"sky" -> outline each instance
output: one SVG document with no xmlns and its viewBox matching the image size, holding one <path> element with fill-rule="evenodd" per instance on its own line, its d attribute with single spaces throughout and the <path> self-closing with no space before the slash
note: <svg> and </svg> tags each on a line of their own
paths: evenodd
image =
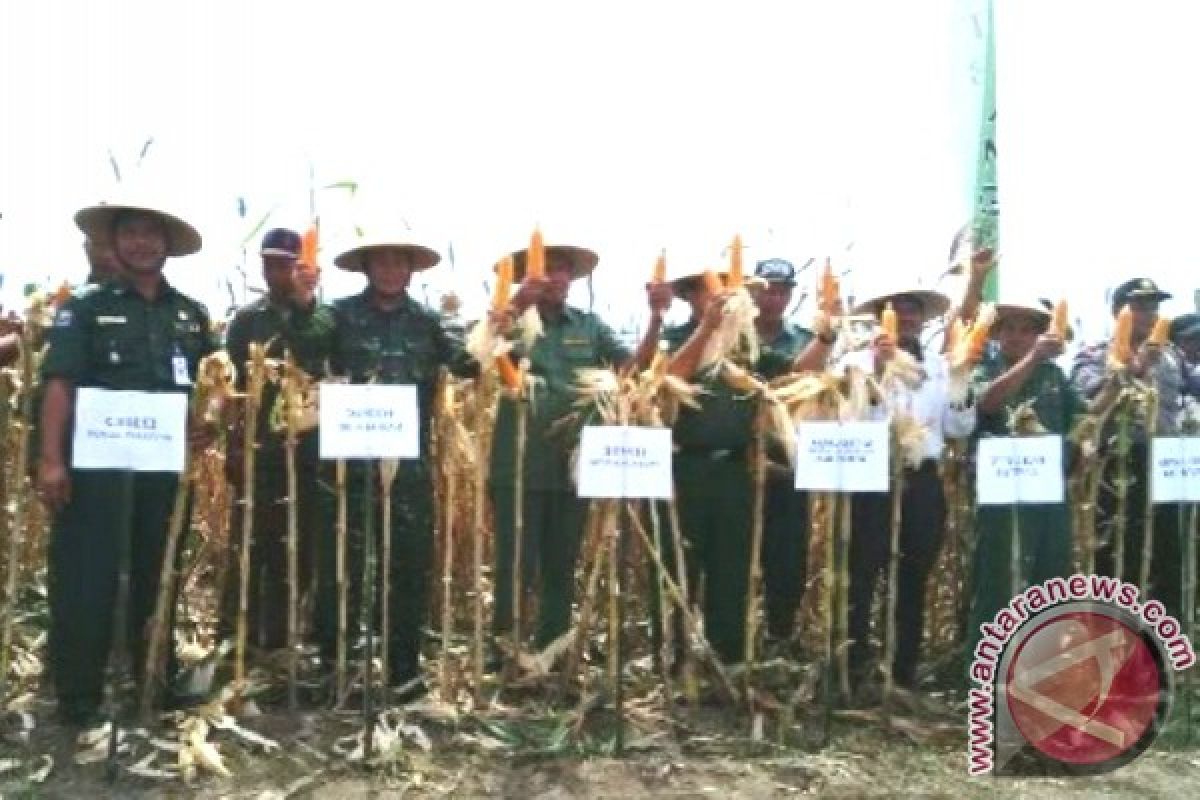
<svg viewBox="0 0 1200 800">
<path fill-rule="evenodd" d="M 0 300 L 12 307 L 25 283 L 82 279 L 85 269 L 73 212 L 96 201 L 148 200 L 189 219 L 205 237 L 202 253 L 168 263 L 168 278 L 222 314 L 258 280 L 256 223 L 270 210 L 269 224 L 303 228 L 310 220 L 310 188 L 353 180 L 359 191 L 317 190 L 327 299 L 359 290 L 363 278 L 333 269 L 332 257 L 353 243 L 354 231 L 414 236 L 453 257 L 421 277 L 415 292 L 433 302 L 451 288 L 464 298 L 469 316 L 486 298 L 491 264 L 541 226 L 548 240 L 588 245 L 602 255 L 591 289 L 580 283 L 573 298 L 620 326 L 638 324 L 644 305 L 640 288 L 662 248 L 673 272 L 717 266 L 735 232 L 745 238 L 748 258 L 832 259 L 854 293 L 939 280 L 953 233 L 969 216 L 978 120 L 979 0 L 799 2 L 403 2 L 176 2 L 47 0 L 0 5 L 0 93 L 7 123 L 0 127 Z M 1200 59 L 1182 38 L 1200 13 L 1185 2 L 1096 3 L 1011 0 L 998 13 L 1002 293 L 1065 294 L 1101 319 L 1105 287 L 1130 271 L 1146 272 L 1189 301 L 1196 271 L 1183 239 L 1196 215 L 1200 122 L 1185 102 Z M 1067 264 L 1088 269 L 1086 280 L 1065 277 Z M 108 153 L 123 173 L 117 185 Z"/>
</svg>

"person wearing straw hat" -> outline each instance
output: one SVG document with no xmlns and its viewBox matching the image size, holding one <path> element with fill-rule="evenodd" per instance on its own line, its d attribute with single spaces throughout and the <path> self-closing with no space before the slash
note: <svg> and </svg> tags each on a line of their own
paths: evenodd
<svg viewBox="0 0 1200 800">
<path fill-rule="evenodd" d="M 1111 311 L 1115 318 L 1126 305 L 1132 313 L 1131 347 L 1133 354 L 1126 371 L 1112 371 L 1107 365 L 1108 342 L 1095 342 L 1080 349 L 1076 355 L 1070 377 L 1079 394 L 1095 406 L 1103 407 L 1114 400 L 1119 389 L 1133 379 L 1156 389 L 1158 406 L 1155 436 L 1172 436 L 1178 432 L 1183 374 L 1175 347 L 1151 342 L 1150 335 L 1158 320 L 1160 302 L 1172 297 L 1149 278 L 1134 278 L 1121 283 L 1112 293 Z M 1116 481 L 1119 458 L 1112 458 L 1101 487 L 1097 505 L 1101 543 L 1095 554 L 1097 572 L 1137 582 L 1141 578 L 1146 504 L 1151 502 L 1146 482 L 1149 437 L 1144 413 L 1134 413 L 1128 420 L 1131 445 L 1125 467 L 1129 481 L 1127 485 L 1123 564 L 1115 564 L 1115 542 L 1105 534 L 1114 529 L 1119 501 Z M 1179 571 L 1178 505 L 1163 503 L 1154 505 L 1152 550 L 1149 578 L 1150 595 L 1160 600 L 1171 615 L 1179 617 L 1182 594 Z M 1109 435 L 1117 431 L 1116 413 L 1107 428 Z"/>
<path fill-rule="evenodd" d="M 201 304 L 170 286 L 162 274 L 167 258 L 190 255 L 201 249 L 201 235 L 181 218 L 149 206 L 113 205 L 86 207 L 74 217 L 80 229 L 92 240 L 110 241 L 123 273 L 116 280 L 86 287 L 59 309 L 48 335 L 49 347 L 42 368 L 44 392 L 41 409 L 41 456 L 38 478 L 39 493 L 55 515 L 49 558 L 50 616 L 50 666 L 63 718 L 72 724 L 90 721 L 100 703 L 114 610 L 114 599 L 125 477 L 121 471 L 70 469 L 68 448 L 75 389 L 84 387 L 190 393 L 200 359 L 216 350 L 207 311 Z M 165 534 L 179 478 L 174 473 L 139 472 L 132 475 L 132 512 L 129 628 L 135 665 L 144 664 L 144 631 L 152 613 L 160 575 Z M 174 673 L 173 648 L 169 648 L 168 677 Z"/>
<path fill-rule="evenodd" d="M 282 360 L 286 351 L 306 374 L 320 379 L 330 356 L 334 323 L 332 310 L 302 296 L 296 279 L 302 238 L 292 230 L 277 228 L 266 233 L 259 247 L 266 294 L 235 312 L 227 331 L 226 348 L 237 371 L 237 389 L 244 392 L 246 384 L 245 368 L 252 342 L 267 347 L 267 358 Z M 253 645 L 268 651 L 287 646 L 287 489 L 285 435 L 272 427 L 270 409 L 274 408 L 279 394 L 278 383 L 268 382 L 264 388 L 258 421 L 253 536 L 250 558 L 248 625 Z M 301 433 L 296 451 L 300 575 L 304 577 L 302 595 L 310 591 L 318 490 L 318 441 L 316 428 Z M 240 529 L 243 515 L 236 507 L 231 515 L 232 576 L 227 582 L 221 610 L 221 630 L 232 635 L 238 610 Z M 226 475 L 239 493 L 244 479 L 242 415 L 237 413 L 227 438 Z"/>
<path fill-rule="evenodd" d="M 978 365 L 971 379 L 977 399 L 978 423 L 975 437 L 1032 434 L 1055 434 L 1067 437 L 1085 407 L 1055 359 L 1063 353 L 1064 341 L 1050 328 L 1051 314 L 1041 302 L 998 303 L 991 334 L 999 346 L 995 357 Z M 966 652 L 969 660 L 980 637 L 980 624 L 990 621 L 1012 598 L 1014 585 L 1020 590 L 1056 577 L 1068 577 L 1071 569 L 1072 544 L 1071 519 L 1065 503 L 1018 506 L 1015 524 L 1011 506 L 981 505 L 976 512 L 977 535 L 972 574 L 973 593 L 969 616 Z M 1014 523 L 1018 531 L 1019 575 L 1011 575 Z M 1024 419 L 1013 413 L 1024 408 L 1034 416 Z"/>
<path fill-rule="evenodd" d="M 772 442 L 767 449 L 770 462 L 765 492 L 761 558 L 767 645 L 789 641 L 794 632 L 796 616 L 804 590 L 808 540 L 808 493 L 794 489 L 794 478 L 786 457 Z M 836 339 L 825 315 L 820 315 L 814 331 L 799 325 L 784 316 L 791 303 L 796 280 L 796 269 L 790 261 L 780 258 L 769 258 L 756 263 L 755 276 L 759 284 L 750 290 L 759 311 L 755 323 L 760 345 L 760 354 L 755 371 L 761 379 L 769 381 L 793 371 L 822 368 Z"/>
<path fill-rule="evenodd" d="M 419 670 L 421 631 L 426 615 L 434 534 L 432 462 L 425 455 L 430 452 L 434 396 L 441 367 L 463 377 L 475 374 L 479 368 L 466 352 L 461 339 L 442 324 L 439 315 L 414 299 L 408 290 L 414 274 L 434 267 L 441 259 L 439 253 L 406 232 L 393 236 L 366 240 L 338 255 L 333 262 L 342 270 L 364 273 L 368 284 L 361 293 L 333 302 L 334 326 L 331 348 L 331 372 L 354 383 L 411 384 L 417 390 L 421 459 L 400 461 L 391 489 L 392 520 L 391 531 L 389 665 L 388 684 L 409 698 L 425 691 Z M 315 635 L 324 658 L 332 663 L 337 647 L 337 584 L 333 570 L 324 568 L 337 562 L 334 536 L 320 536 Z M 349 535 L 347 564 L 362 563 L 363 549 L 365 473 L 360 463 L 352 463 L 348 472 Z M 360 570 L 350 570 L 349 620 L 358 620 L 363 594 Z M 381 502 L 376 498 L 372 528 L 381 539 Z"/>
<path fill-rule="evenodd" d="M 584 247 L 561 242 L 545 245 L 545 277 L 539 280 L 524 280 L 528 248 L 513 253 L 513 280 L 521 284 L 506 310 L 499 314 L 502 332 L 513 341 L 512 359 L 528 359 L 530 382 L 523 464 L 516 465 L 518 401 L 503 393 L 498 406 L 490 459 L 489 486 L 496 528 L 494 585 L 493 634 L 500 636 L 512 633 L 516 527 L 515 493 L 517 469 L 522 470 L 522 587 L 538 585 L 538 618 L 534 632 L 535 646 L 544 648 L 568 632 L 575 585 L 574 578 L 588 502 L 577 497 L 568 458 L 577 440 L 577 429 L 558 424 L 574 410 L 576 371 L 588 368 L 622 368 L 632 363 L 645 368 L 655 354 L 664 312 L 670 297 L 669 287 L 654 284 L 648 287 L 650 320 L 636 351 L 631 352 L 599 315 L 566 304 L 572 282 L 590 276 L 599 262 L 598 254 Z M 543 330 L 527 351 L 521 339 L 521 317 L 529 308 L 536 308 Z M 498 666 L 498 655 L 493 654 L 491 666 Z"/>
<path fill-rule="evenodd" d="M 896 384 L 888 387 L 882 403 L 871 412 L 878 418 L 897 413 L 910 414 L 923 429 L 919 466 L 905 468 L 900 520 L 895 661 L 892 676 L 897 686 L 914 689 L 924 625 L 927 580 L 939 554 L 946 521 L 946 501 L 938 467 L 948 438 L 968 437 L 975 425 L 975 410 L 971 396 L 951 398 L 948 363 L 943 354 L 925 349 L 920 339 L 927 323 L 940 319 L 950 308 L 950 300 L 940 292 L 917 287 L 904 287 L 872 297 L 854 307 L 852 314 L 869 314 L 879 318 L 889 303 L 896 313 L 898 342 L 882 331 L 867 349 L 847 353 L 840 363 L 841 369 L 853 365 L 868 375 L 880 375 L 900 348 L 912 356 L 924 373 L 916 389 Z M 857 691 L 871 691 L 864 681 L 869 673 L 869 628 L 877 578 L 888 568 L 893 486 L 889 493 L 864 493 L 853 496 L 849 588 L 850 671 Z"/>
<path fill-rule="evenodd" d="M 727 385 L 714 366 L 701 367 L 701 359 L 710 339 L 720 326 L 728 293 L 717 291 L 717 284 L 724 279 L 710 271 L 690 269 L 680 273 L 670 282 L 674 293 L 691 307 L 688 321 L 664 329 L 662 340 L 671 356 L 670 373 L 700 386 L 704 392 L 696 398 L 699 408 L 681 407 L 673 426 L 675 498 L 681 533 L 688 547 L 685 556 L 689 587 L 698 587 L 703 577 L 703 612 L 705 637 L 723 663 L 736 665 L 744 660 L 746 619 L 754 493 L 749 453 L 753 440 L 754 398 Z M 673 554 L 668 553 L 668 567 L 675 570 Z M 741 360 L 739 365 L 753 370 L 754 365 Z"/>
</svg>

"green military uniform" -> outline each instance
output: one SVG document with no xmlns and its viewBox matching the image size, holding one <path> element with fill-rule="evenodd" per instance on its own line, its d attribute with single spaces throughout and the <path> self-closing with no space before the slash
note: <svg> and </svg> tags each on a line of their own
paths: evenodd
<svg viewBox="0 0 1200 800">
<path fill-rule="evenodd" d="M 71 499 L 55 519 L 49 556 L 51 669 L 62 706 L 69 713 L 81 713 L 95 708 L 101 700 L 104 672 L 112 631 L 118 563 L 121 519 L 131 519 L 130 541 L 131 555 L 129 631 L 135 666 L 140 669 L 144 662 L 145 629 L 155 605 L 167 526 L 179 477 L 175 473 L 70 470 Z M 63 379 L 78 388 L 172 392 L 189 392 L 191 386 L 176 382 L 175 360 L 185 359 L 189 381 L 195 380 L 199 360 L 216 349 L 205 307 L 169 286 L 164 279 L 156 299 L 148 300 L 127 284 L 116 282 L 86 287 L 60 310 L 49 333 L 49 348 L 42 368 L 44 380 Z M 128 498 L 133 508 L 126 509 L 122 498 Z"/>
<path fill-rule="evenodd" d="M 614 367 L 626 363 L 632 355 L 609 327 L 595 314 L 566 306 L 558 317 L 543 319 L 544 334 L 536 339 L 529 354 L 516 342 L 514 358 L 528 357 L 535 384 L 523 410 L 527 414 L 523 475 L 522 583 L 529 587 L 540 572 L 540 617 L 535 636 L 539 647 L 545 646 L 568 630 L 573 596 L 575 566 L 586 515 L 587 502 L 578 498 L 571 478 L 569 455 L 576 442 L 577 425 L 568 430 L 557 424 L 573 411 L 575 371 L 582 368 Z M 496 531 L 494 628 L 498 633 L 511 630 L 515 530 L 516 438 L 518 403 L 504 394 L 499 403 L 490 464 L 489 487 L 493 503 Z"/>
<path fill-rule="evenodd" d="M 808 535 L 808 493 L 795 490 L 794 476 L 783 453 L 769 447 L 770 465 L 765 489 L 763 538 L 761 556 L 767 629 L 768 636 L 775 639 L 787 639 L 793 633 L 796 613 L 804 590 Z M 757 375 L 768 381 L 789 373 L 792 365 L 814 337 L 812 331 L 785 320 L 779 333 L 769 341 L 760 341 L 760 356 L 756 366 Z"/>
<path fill-rule="evenodd" d="M 977 539 L 973 567 L 973 597 L 971 606 L 967 653 L 971 654 L 981 635 L 979 625 L 990 621 L 1012 598 L 1011 552 L 1014 512 L 1020 536 L 1021 571 L 1020 588 L 1060 576 L 1068 576 L 1071 568 L 1071 518 L 1065 503 L 1009 506 L 981 505 L 976 511 Z M 1039 421 L 1048 433 L 1066 436 L 1083 408 L 1076 392 L 1061 369 L 1050 361 L 1038 365 L 1020 389 L 1009 397 L 1001 410 L 988 414 L 979 411 L 975 444 L 980 436 L 1011 436 L 1008 420 L 1011 411 L 1030 401 Z M 977 397 L 1014 365 L 998 353 L 976 367 L 972 379 Z"/>
<path fill-rule="evenodd" d="M 269 381 L 264 389 L 256 439 L 255 497 L 248 620 L 251 641 L 266 649 L 279 649 L 287 645 L 287 479 L 284 434 L 271 429 L 271 416 L 279 395 L 279 386 Z M 332 309 L 314 304 L 305 309 L 263 298 L 237 311 L 228 328 L 226 348 L 237 370 L 239 390 L 245 389 L 245 369 L 251 343 L 268 344 L 267 357 L 281 359 L 288 350 L 299 367 L 318 380 L 325 374 L 330 356 L 334 323 Z M 318 515 L 318 440 L 315 428 L 299 436 L 296 461 L 299 570 L 303 587 L 310 585 L 314 561 L 314 537 Z M 231 529 L 233 577 L 227 581 L 222 611 L 222 631 L 232 634 L 238 605 L 242 512 L 233 507 Z M 231 442 L 232 467 L 240 471 L 241 441 Z"/>
<path fill-rule="evenodd" d="M 753 422 L 756 410 L 754 398 L 731 389 L 711 367 L 691 379 L 703 389 L 699 409 L 682 407 L 673 429 L 675 498 L 683 537 L 687 545 L 689 589 L 697 593 L 703 575 L 703 606 L 706 637 L 724 663 L 739 663 L 743 658 L 751 530 L 753 514 L 753 484 L 748 456 L 753 437 Z M 671 353 L 679 349 L 698 327 L 695 319 L 666 329 L 663 338 Z"/>
<path fill-rule="evenodd" d="M 418 674 L 421 626 L 425 623 L 434 534 L 432 474 L 430 452 L 432 411 L 440 366 L 446 366 L 457 374 L 471 374 L 476 367 L 463 348 L 462 339 L 445 328 L 436 314 L 406 295 L 399 307 L 385 312 L 374 306 L 369 290 L 333 303 L 332 371 L 348 378 L 353 383 L 411 384 L 416 386 L 419 412 L 421 459 L 401 461 L 391 492 L 391 558 L 389 684 L 403 684 Z M 367 473 L 360 461 L 348 469 L 348 535 L 349 621 L 357 621 L 362 600 L 361 570 L 365 516 L 363 491 Z M 337 589 L 334 571 L 323 567 L 336 564 L 336 542 L 333 534 L 318 536 L 318 596 L 315 633 L 324 655 L 331 658 L 337 650 Z M 375 503 L 372 529 L 381 535 L 381 503 Z M 377 487 L 378 469 L 370 471 Z"/>
</svg>

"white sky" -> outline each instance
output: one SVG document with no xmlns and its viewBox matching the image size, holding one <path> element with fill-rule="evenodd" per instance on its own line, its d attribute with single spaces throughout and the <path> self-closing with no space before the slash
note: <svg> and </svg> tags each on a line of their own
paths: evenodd
<svg viewBox="0 0 1200 800">
<path fill-rule="evenodd" d="M 357 224 L 376 231 L 405 219 L 442 251 L 451 240 L 458 260 L 427 274 L 432 296 L 453 285 L 474 308 L 496 257 L 523 244 L 537 222 L 550 240 L 570 239 L 600 251 L 596 308 L 618 326 L 640 315 L 642 284 L 662 246 L 673 268 L 717 264 L 723 244 L 740 231 L 753 258 L 779 254 L 799 261 L 831 254 L 861 292 L 905 279 L 932 283 L 944 266 L 950 237 L 968 214 L 979 111 L 970 68 L 978 46 L 971 17 L 983 0 L 796 2 L 352 2 L 44 1 L 0 4 L 0 261 L 5 305 L 13 305 L 26 281 L 82 277 L 85 267 L 71 215 L 82 205 L 115 196 L 108 149 L 124 168 L 126 187 L 187 217 L 206 237 L 202 254 L 167 265 L 170 279 L 221 313 L 229 302 L 221 283 L 242 260 L 241 241 L 260 216 L 278 204 L 270 224 L 306 226 L 310 162 L 318 185 L 350 179 L 362 185 L 355 201 L 338 192 L 319 193 L 328 297 L 358 290 L 362 278 L 336 273 L 330 262 Z M 1000 15 L 1000 182 L 1005 288 L 1103 302 L 1104 286 L 1133 269 L 1190 296 L 1195 269 L 1182 240 L 1198 217 L 1199 160 L 1188 150 L 1200 137 L 1190 84 L 1200 57 L 1185 39 L 1200 13 L 1189 3 L 1002 0 Z M 1070 262 L 1088 267 L 1090 285 L 1053 274 Z M 140 169 L 136 153 L 149 136 L 155 140 Z M 236 216 L 238 196 L 248 203 L 247 219 Z"/>
</svg>

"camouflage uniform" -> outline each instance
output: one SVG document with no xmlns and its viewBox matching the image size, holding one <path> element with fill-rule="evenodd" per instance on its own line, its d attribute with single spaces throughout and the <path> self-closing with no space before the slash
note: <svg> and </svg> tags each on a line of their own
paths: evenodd
<svg viewBox="0 0 1200 800">
<path fill-rule="evenodd" d="M 284 434 L 271 429 L 271 416 L 279 395 L 278 385 L 269 381 L 264 389 L 257 433 L 253 535 L 250 558 L 250 589 L 248 623 L 251 641 L 266 649 L 279 649 L 287 645 L 287 479 Z M 227 350 L 237 370 L 238 390 L 245 390 L 245 370 L 251 343 L 268 344 L 268 358 L 282 359 L 287 350 L 301 369 L 318 380 L 324 374 L 331 352 L 334 316 L 329 308 L 315 305 L 303 310 L 289 303 L 277 304 L 264 297 L 236 312 L 227 333 Z M 318 471 L 317 430 L 300 435 L 296 450 L 298 550 L 302 595 L 311 589 L 317 515 Z M 226 635 L 233 633 L 238 606 L 242 512 L 237 506 L 231 510 L 232 569 L 224 591 L 221 628 Z M 229 466 L 241 474 L 241 440 L 230 442 Z"/>
<path fill-rule="evenodd" d="M 174 473 L 70 469 L 71 499 L 55 518 L 49 552 L 50 666 L 62 708 L 69 714 L 84 713 L 97 707 L 102 697 L 104 673 L 111 643 L 122 520 L 130 520 L 130 573 L 129 640 L 136 671 L 144 665 L 147 627 L 155 605 L 168 522 L 180 476 Z M 200 359 L 217 349 L 204 306 L 172 288 L 163 279 L 156 299 L 148 300 L 122 281 L 85 287 L 60 310 L 48 334 L 49 346 L 42 368 L 43 381 L 62 378 L 76 388 L 190 393 L 191 386 L 176 384 L 173 360 L 181 355 L 186 361 L 189 380 L 194 383 Z M 169 648 L 168 676 L 174 673 L 174 648 Z M 173 629 L 173 604 L 168 630 Z"/>
</svg>

